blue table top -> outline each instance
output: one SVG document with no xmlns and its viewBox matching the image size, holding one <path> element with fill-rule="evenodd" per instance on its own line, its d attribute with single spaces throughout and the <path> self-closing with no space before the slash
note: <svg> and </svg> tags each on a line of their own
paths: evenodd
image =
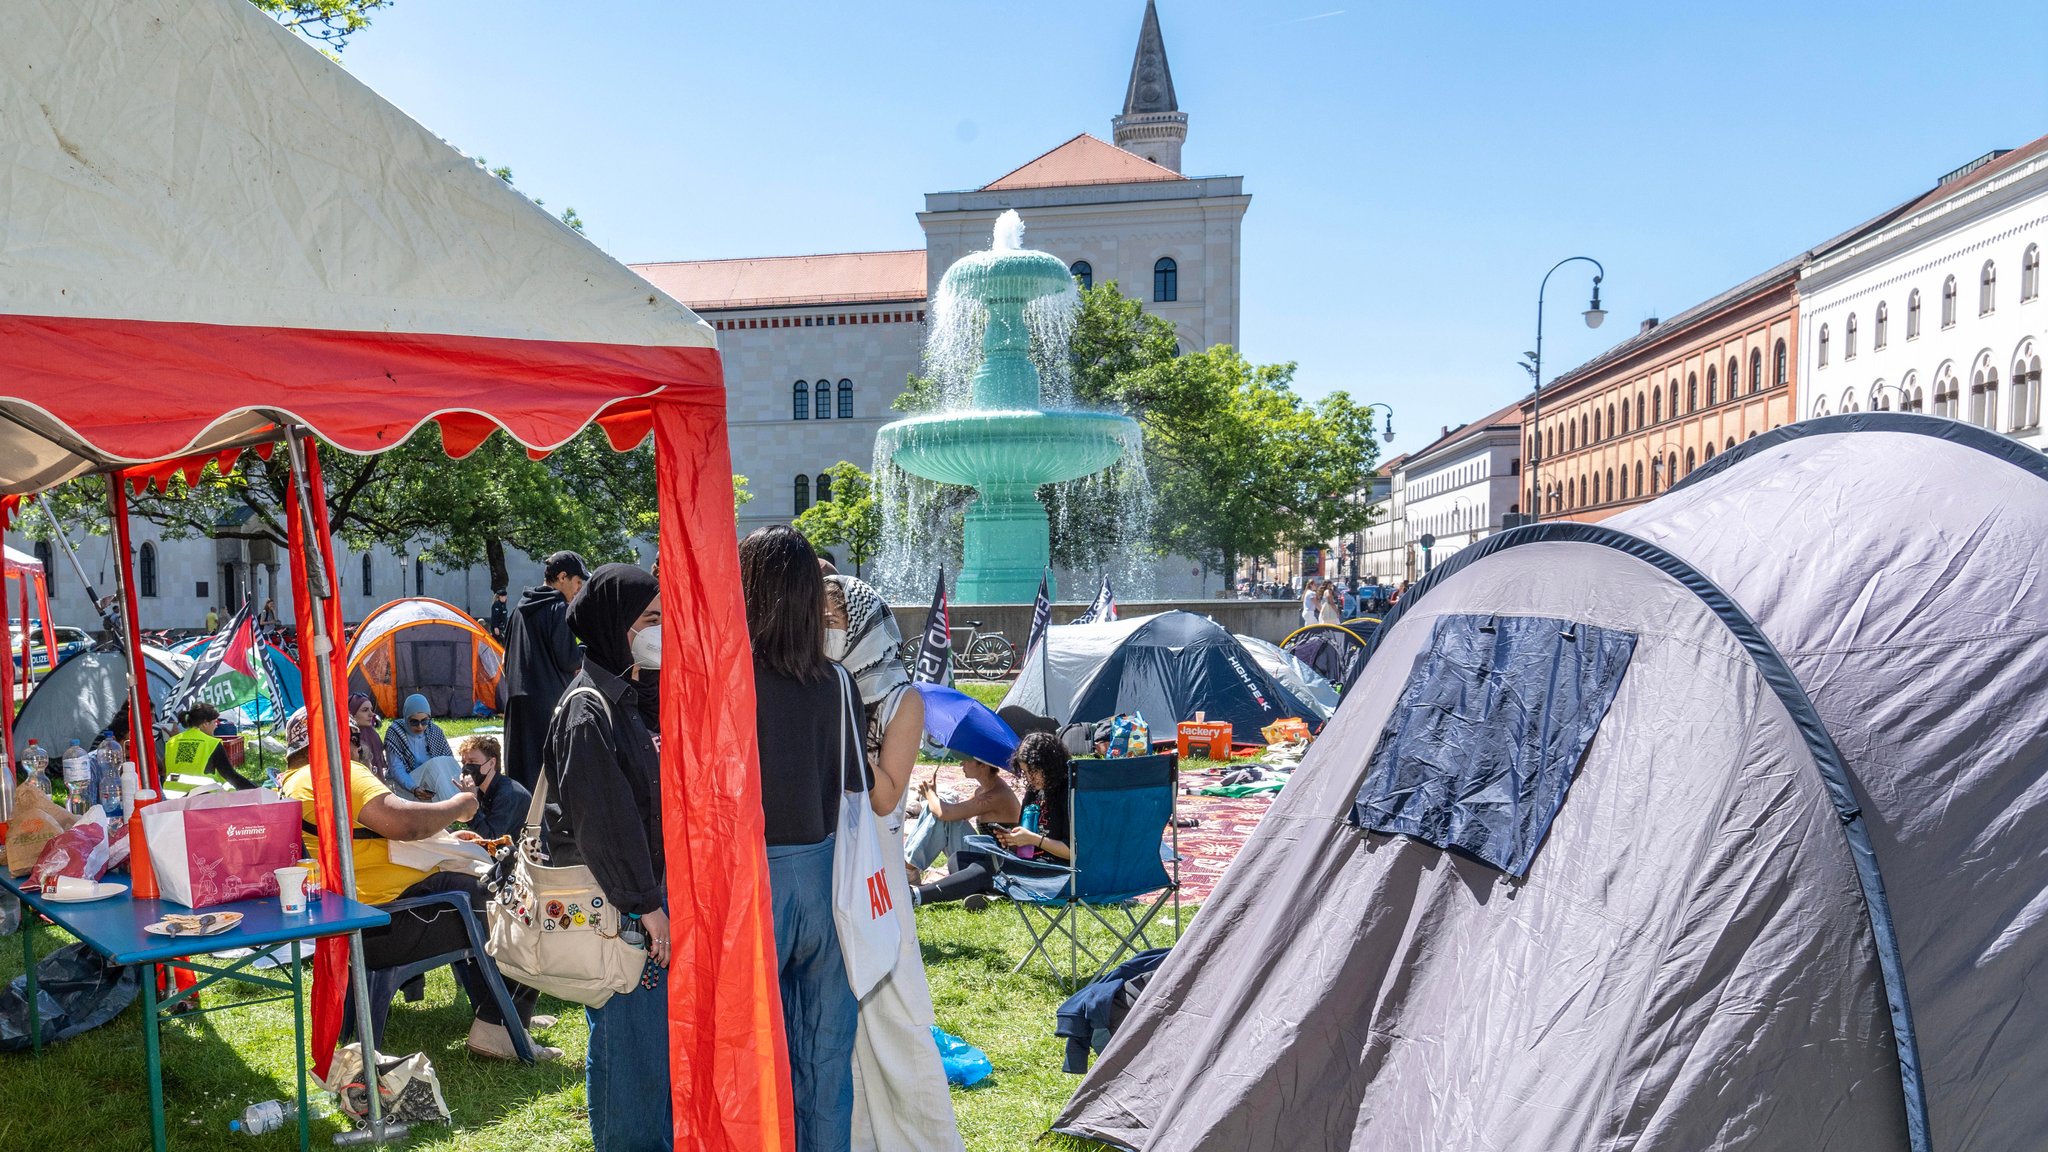
<svg viewBox="0 0 2048 1152">
<path fill-rule="evenodd" d="M 164 899 L 136 900 L 126 894 L 88 903 L 65 903 L 46 900 L 39 890 L 24 889 L 25 878 L 14 878 L 0 867 L 0 886 L 117 964 L 160 962 L 240 948 L 250 948 L 345 933 L 389 924 L 389 915 L 376 907 L 352 901 L 332 892 L 308 903 L 305 912 L 286 915 L 275 898 L 245 900 L 198 910 L 202 912 L 241 912 L 244 919 L 234 928 L 216 935 L 172 937 L 149 934 L 143 928 L 169 914 L 194 914 L 194 910 Z M 109 877 L 110 882 L 121 882 L 125 877 Z"/>
</svg>

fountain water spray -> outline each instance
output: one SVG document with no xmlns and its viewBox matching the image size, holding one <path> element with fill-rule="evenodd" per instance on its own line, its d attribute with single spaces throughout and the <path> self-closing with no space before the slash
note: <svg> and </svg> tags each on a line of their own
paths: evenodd
<svg viewBox="0 0 2048 1152">
<path fill-rule="evenodd" d="M 998 218 L 991 249 L 967 255 L 947 270 L 934 301 L 924 367 L 942 395 L 940 410 L 889 424 L 878 432 L 875 457 L 877 487 L 884 509 L 884 549 L 879 571 L 890 593 L 911 595 L 939 564 L 958 565 L 957 601 L 965 603 L 1029 602 L 1050 556 L 1050 520 L 1038 490 L 1052 485 L 1052 514 L 1091 545 L 1075 560 L 1111 573 L 1131 595 L 1151 585 L 1142 554 L 1151 505 L 1137 422 L 1122 414 L 1073 408 L 1070 346 L 1080 300 L 1067 265 L 1051 254 L 1022 248 L 1023 221 L 1013 209 Z M 977 494 L 970 504 L 949 496 L 939 484 L 972 488 Z"/>
</svg>

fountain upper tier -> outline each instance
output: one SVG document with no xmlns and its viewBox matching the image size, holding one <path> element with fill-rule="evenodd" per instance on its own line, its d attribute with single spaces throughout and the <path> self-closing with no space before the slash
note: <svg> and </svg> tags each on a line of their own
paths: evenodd
<svg viewBox="0 0 2048 1152">
<path fill-rule="evenodd" d="M 978 410 L 1035 410 L 1042 405 L 1041 380 L 1030 359 L 1031 331 L 1025 314 L 1036 301 L 1074 292 L 1071 272 L 1059 258 L 1045 252 L 1002 247 L 999 233 L 998 247 L 966 256 L 950 267 L 941 281 L 940 298 L 979 301 L 985 314 L 981 361 L 972 378 L 973 405 Z"/>
<path fill-rule="evenodd" d="M 1140 434 L 1134 421 L 1119 414 L 1072 410 L 976 411 L 919 416 L 889 424 L 878 436 L 878 451 L 908 472 L 942 483 L 973 486 L 1051 484 L 1098 472 L 1116 462 Z"/>
</svg>

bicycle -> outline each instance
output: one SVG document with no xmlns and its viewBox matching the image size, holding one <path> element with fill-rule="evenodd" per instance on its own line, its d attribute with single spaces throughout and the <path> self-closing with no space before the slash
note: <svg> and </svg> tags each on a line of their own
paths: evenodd
<svg viewBox="0 0 2048 1152">
<path fill-rule="evenodd" d="M 1000 631 L 980 632 L 981 621 L 967 621 L 964 626 L 949 627 L 949 644 L 954 633 L 968 633 L 965 642 L 951 648 L 954 666 L 963 673 L 983 679 L 999 679 L 1009 674 L 1016 664 L 1015 645 Z M 906 640 L 899 651 L 900 658 L 914 671 L 923 638 L 920 634 Z"/>
</svg>

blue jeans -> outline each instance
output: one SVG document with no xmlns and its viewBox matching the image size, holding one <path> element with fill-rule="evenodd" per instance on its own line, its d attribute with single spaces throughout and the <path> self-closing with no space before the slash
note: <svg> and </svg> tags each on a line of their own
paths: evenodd
<svg viewBox="0 0 2048 1152">
<path fill-rule="evenodd" d="M 833 912 L 833 838 L 813 845 L 768 846 L 775 941 L 795 1107 L 796 1152 L 849 1152 L 853 1099 L 852 1056 L 857 1034 L 859 1006 L 847 980 Z"/>
<path fill-rule="evenodd" d="M 587 1102 L 595 1152 L 668 1152 L 674 1146 L 667 1020 L 666 970 L 650 962 L 641 982 L 625 993 L 615 995 L 600 1008 L 585 1008 L 590 1031 L 585 1073 Z"/>
</svg>

